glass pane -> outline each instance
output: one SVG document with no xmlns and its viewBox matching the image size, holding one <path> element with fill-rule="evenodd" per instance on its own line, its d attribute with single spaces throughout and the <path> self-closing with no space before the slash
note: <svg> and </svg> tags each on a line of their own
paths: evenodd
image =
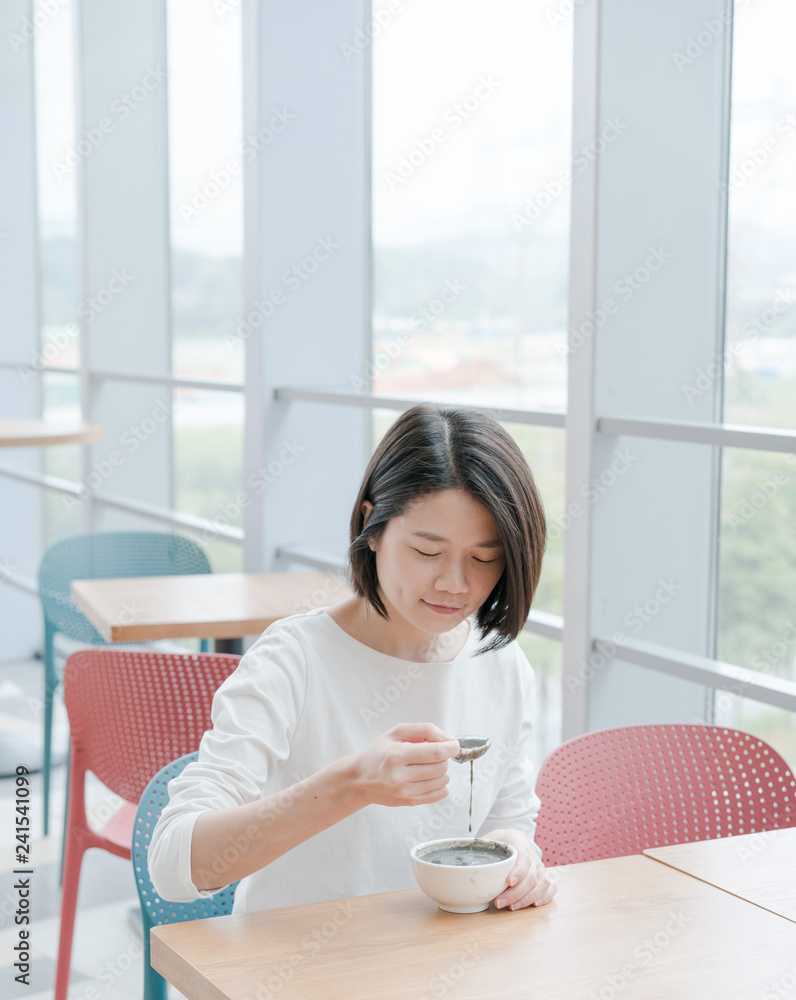
<svg viewBox="0 0 796 1000">
<path fill-rule="evenodd" d="M 242 507 L 233 499 L 240 494 L 243 477 L 243 430 L 244 410 L 242 394 L 179 389 L 175 393 L 174 424 L 174 485 L 175 509 L 208 518 L 222 526 L 242 527 Z M 200 543 L 206 548 L 214 570 L 218 572 L 242 571 L 243 565 L 242 548 L 211 534 L 199 536 Z"/>
<path fill-rule="evenodd" d="M 538 768 L 546 756 L 560 744 L 562 727 L 562 647 L 560 642 L 544 638 L 527 632 L 522 632 L 518 640 L 534 670 L 536 681 L 536 715 L 534 741 L 534 762 Z"/>
<path fill-rule="evenodd" d="M 796 428 L 796 220 L 796 68 L 792 42 L 796 28 L 796 8 L 791 0 L 769 0 L 764 4 L 739 5 L 739 15 L 733 31 L 731 138 L 730 149 L 727 283 L 726 364 L 724 419 L 729 422 Z M 702 378 L 715 379 L 709 370 Z"/>
<path fill-rule="evenodd" d="M 192 0 L 168 0 L 169 111 L 169 156 L 171 211 L 173 313 L 173 369 L 175 374 L 243 381 L 244 341 L 233 336 L 243 311 L 242 284 L 243 223 L 242 145 L 243 141 L 241 15 L 240 5 L 197 4 Z"/>
<path fill-rule="evenodd" d="M 209 538 L 204 535 L 192 536 L 205 550 L 213 572 L 220 573 L 239 573 L 244 571 L 244 554 L 242 546 L 215 538 Z"/>
<path fill-rule="evenodd" d="M 719 619 L 717 653 L 718 659 L 796 680 L 796 534 L 792 529 L 796 521 L 796 455 L 772 454 L 725 448 L 723 459 L 719 575 Z M 780 649 L 788 634 L 793 639 Z"/>
<path fill-rule="evenodd" d="M 58 373 L 46 373 L 41 376 L 42 386 L 42 414 L 44 419 L 67 423 L 79 421 L 81 414 L 79 379 L 77 375 Z M 43 544 L 45 549 L 61 539 L 84 531 L 82 502 L 71 495 L 46 489 L 42 491 L 44 516 L 44 535 Z M 76 483 L 81 481 L 81 445 L 69 444 L 43 448 L 43 472 Z"/>
<path fill-rule="evenodd" d="M 76 367 L 79 363 L 78 293 L 76 243 L 77 191 L 77 173 L 70 154 L 75 144 L 74 43 L 73 19 L 68 10 L 56 15 L 43 9 L 41 0 L 36 0 L 35 9 L 41 19 L 47 22 L 47 30 L 37 32 L 34 45 L 39 243 L 41 348 L 33 357 L 19 359 L 31 369 L 26 375 L 34 375 L 45 366 Z"/>
<path fill-rule="evenodd" d="M 542 4 L 516 0 L 432 0 L 403 8 L 373 42 L 373 84 L 374 392 L 381 393 L 530 407 L 564 408 L 566 404 L 565 354 L 568 282 L 569 184 L 560 178 L 570 167 L 572 41 L 570 17 L 552 26 Z"/>
</svg>

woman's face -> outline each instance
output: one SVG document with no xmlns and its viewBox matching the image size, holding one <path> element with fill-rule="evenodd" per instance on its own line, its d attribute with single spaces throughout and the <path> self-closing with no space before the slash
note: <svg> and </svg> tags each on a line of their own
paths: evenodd
<svg viewBox="0 0 796 1000">
<path fill-rule="evenodd" d="M 379 588 L 392 623 L 405 629 L 407 625 L 426 633 L 443 633 L 449 631 L 480 608 L 500 578 L 505 566 L 505 556 L 495 521 L 490 512 L 468 493 L 458 489 L 449 489 L 417 499 L 404 515 L 391 519 L 380 539 L 369 542 L 375 552 Z M 366 501 L 366 511 L 373 506 Z"/>
</svg>

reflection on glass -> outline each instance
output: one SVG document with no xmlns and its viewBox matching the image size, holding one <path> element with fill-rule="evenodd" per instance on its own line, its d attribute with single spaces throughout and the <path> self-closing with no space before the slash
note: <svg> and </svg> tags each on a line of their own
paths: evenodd
<svg viewBox="0 0 796 1000">
<path fill-rule="evenodd" d="M 737 4 L 733 33 L 731 135 L 728 185 L 729 217 L 727 276 L 726 352 L 722 361 L 726 372 L 724 418 L 728 422 L 796 428 L 796 67 L 792 44 L 796 27 L 796 8 L 791 0 L 768 0 L 763 4 Z"/>
<path fill-rule="evenodd" d="M 403 8 L 373 42 L 373 109 L 374 355 L 372 367 L 351 382 L 363 388 L 372 373 L 375 393 L 472 402 L 561 409 L 567 404 L 565 354 L 568 278 L 569 182 L 560 178 L 570 164 L 571 17 L 551 25 L 543 4 L 516 0 L 433 0 Z"/>
</svg>

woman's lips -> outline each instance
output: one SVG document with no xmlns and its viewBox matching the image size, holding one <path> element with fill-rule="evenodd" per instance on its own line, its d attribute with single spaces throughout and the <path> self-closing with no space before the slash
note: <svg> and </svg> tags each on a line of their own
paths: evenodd
<svg viewBox="0 0 796 1000">
<path fill-rule="evenodd" d="M 427 606 L 436 612 L 442 614 L 447 614 L 449 615 L 461 610 L 459 607 L 450 607 L 432 604 L 424 601 Z"/>
</svg>

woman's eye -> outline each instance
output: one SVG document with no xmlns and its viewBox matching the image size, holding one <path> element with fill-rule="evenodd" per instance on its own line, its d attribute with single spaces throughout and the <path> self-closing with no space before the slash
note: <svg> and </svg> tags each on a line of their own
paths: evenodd
<svg viewBox="0 0 796 1000">
<path fill-rule="evenodd" d="M 422 550 L 415 549 L 416 552 L 421 555 L 427 557 L 433 557 L 437 555 L 439 555 L 439 553 L 429 553 L 421 551 Z"/>
<path fill-rule="evenodd" d="M 474 557 L 476 561 L 482 564 L 488 564 L 493 563 L 497 561 L 496 559 L 489 560 L 485 560 L 479 559 L 476 557 Z"/>
</svg>

